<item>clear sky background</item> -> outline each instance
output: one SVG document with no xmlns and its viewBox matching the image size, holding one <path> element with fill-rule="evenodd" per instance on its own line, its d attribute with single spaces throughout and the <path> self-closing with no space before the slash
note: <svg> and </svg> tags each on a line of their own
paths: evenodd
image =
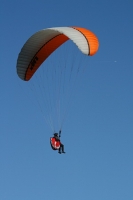
<svg viewBox="0 0 133 200">
<path fill-rule="evenodd" d="M 1 31 L 0 44 L 0 117 L 0 200 L 55 200 L 60 199 L 65 200 L 69 199 L 86 200 L 133 200 L 133 1 L 131 0 L 100 0 L 73 0 L 69 1 L 59 0 L 25 0 L 21 1 L 15 0 L 0 0 L 0 27 Z M 52 150 L 49 144 L 49 137 L 53 134 L 43 119 L 39 109 L 34 103 L 32 97 L 23 81 L 20 80 L 16 72 L 16 64 L 18 55 L 23 45 L 30 36 L 41 29 L 57 26 L 75 26 L 84 27 L 93 31 L 98 37 L 100 44 L 98 53 L 93 57 L 89 58 L 84 76 L 79 83 L 73 99 L 71 108 L 63 128 L 62 141 L 65 145 L 66 155 L 60 155 L 56 152 Z"/>
</svg>

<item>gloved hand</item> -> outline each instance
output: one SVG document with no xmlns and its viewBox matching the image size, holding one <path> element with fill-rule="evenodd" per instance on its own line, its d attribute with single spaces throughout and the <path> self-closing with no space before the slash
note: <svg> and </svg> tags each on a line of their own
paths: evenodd
<svg viewBox="0 0 133 200">
<path fill-rule="evenodd" d="M 59 130 L 59 137 L 61 137 L 61 130 Z"/>
</svg>

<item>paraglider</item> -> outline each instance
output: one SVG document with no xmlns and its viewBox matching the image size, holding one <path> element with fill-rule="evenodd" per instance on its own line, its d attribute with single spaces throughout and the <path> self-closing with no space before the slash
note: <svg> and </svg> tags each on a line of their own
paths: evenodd
<svg viewBox="0 0 133 200">
<path fill-rule="evenodd" d="M 70 39 L 78 48 L 82 53 L 89 56 L 93 56 L 98 50 L 99 44 L 98 39 L 94 33 L 84 28 L 78 27 L 56 27 L 52 28 L 49 28 L 41 30 L 38 32 L 32 35 L 27 41 L 22 48 L 19 54 L 17 61 L 17 73 L 20 78 L 21 79 L 25 81 L 29 81 L 40 67 L 44 61 L 44 64 L 49 56 L 51 59 L 51 54 L 67 41 Z M 64 153 L 64 146 L 60 141 L 60 135 L 57 134 L 53 136 L 55 137 L 51 137 L 50 140 L 51 147 L 55 150 L 57 150 Z M 61 91 L 60 86 L 55 87 L 59 89 L 57 93 L 61 96 Z M 66 72 L 66 68 L 69 68 L 69 66 L 65 66 L 64 74 Z M 58 97 L 58 103 L 62 102 L 59 99 L 59 95 Z M 50 108 L 50 113 L 51 111 L 55 106 L 51 107 Z M 56 83 L 51 79 L 54 85 L 56 85 Z M 47 102 L 49 103 L 52 101 L 48 99 Z M 64 78 L 60 78 L 59 83 Z M 52 128 L 52 129 L 54 133 L 55 128 Z M 56 95 L 51 99 L 55 99 Z M 63 89 L 64 89 L 64 85 L 62 84 Z M 61 128 L 60 126 L 58 130 L 62 129 Z M 47 84 L 45 84 L 45 87 L 47 87 Z M 44 97 L 47 94 L 46 91 Z M 70 72 L 70 74 L 72 70 L 71 68 Z M 46 105 L 45 107 L 50 107 Z M 60 73 L 56 73 L 54 74 L 58 74 Z M 61 73 L 59 74 L 62 74 L 62 70 Z M 43 73 L 46 74 L 47 72 Z M 51 71 L 52 73 L 52 68 Z M 48 92 L 49 93 L 50 89 Z M 57 101 L 56 104 L 57 106 Z M 56 118 L 55 116 L 54 119 Z M 51 125 L 51 120 L 50 123 Z"/>
<path fill-rule="evenodd" d="M 60 129 L 59 134 L 58 133 L 54 133 L 54 137 L 51 137 L 50 139 L 50 143 L 53 150 L 58 150 L 58 153 L 61 154 L 62 153 L 66 153 L 64 150 L 64 145 L 62 144 L 60 140 L 61 135 L 61 131 Z"/>
</svg>

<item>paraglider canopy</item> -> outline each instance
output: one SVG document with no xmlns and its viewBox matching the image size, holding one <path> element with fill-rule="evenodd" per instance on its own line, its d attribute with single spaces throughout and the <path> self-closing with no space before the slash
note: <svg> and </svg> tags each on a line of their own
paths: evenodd
<svg viewBox="0 0 133 200">
<path fill-rule="evenodd" d="M 53 52 L 60 46 L 68 40 L 72 40 L 78 47 L 82 53 L 92 56 L 93 55 L 97 52 L 99 45 L 98 39 L 97 38 L 94 33 L 91 32 L 91 31 L 84 28 L 74 27 L 54 27 L 56 28 L 52 28 L 44 29 L 36 33 L 28 39 L 21 50 L 21 51 L 18 57 L 17 64 L 17 72 L 19 77 L 23 80 L 28 81 L 33 75 L 40 66 L 51 54 Z"/>
</svg>

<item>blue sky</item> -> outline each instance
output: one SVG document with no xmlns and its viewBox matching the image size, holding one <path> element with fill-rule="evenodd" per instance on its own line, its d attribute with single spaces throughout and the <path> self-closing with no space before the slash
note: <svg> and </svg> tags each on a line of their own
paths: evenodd
<svg viewBox="0 0 133 200">
<path fill-rule="evenodd" d="M 1 0 L 0 12 L 1 42 L 0 49 L 1 47 L 0 100 L 0 164 L 0 200 L 45 200 L 43 199 L 54 200 L 61 198 L 64 200 L 69 199 L 86 200 L 132 200 L 133 198 L 133 55 L 133 0 L 122 1 L 96 0 L 91 1 L 87 0 L 56 1 L 52 0 L 26 0 L 20 1 L 14 0 L 10 1 L 6 0 Z M 23 45 L 30 36 L 39 30 L 57 26 L 75 26 L 84 27 L 94 32 L 98 37 L 100 44 L 98 53 L 94 56 L 85 61 L 86 69 L 85 73 L 81 75 L 80 81 L 78 81 L 76 90 L 62 131 L 62 140 L 65 145 L 66 155 L 60 155 L 56 152 L 51 150 L 49 143 L 49 137 L 53 134 L 47 125 L 34 101 L 33 97 L 29 89 L 25 83 L 18 78 L 16 71 L 16 64 L 18 55 Z"/>
</svg>

